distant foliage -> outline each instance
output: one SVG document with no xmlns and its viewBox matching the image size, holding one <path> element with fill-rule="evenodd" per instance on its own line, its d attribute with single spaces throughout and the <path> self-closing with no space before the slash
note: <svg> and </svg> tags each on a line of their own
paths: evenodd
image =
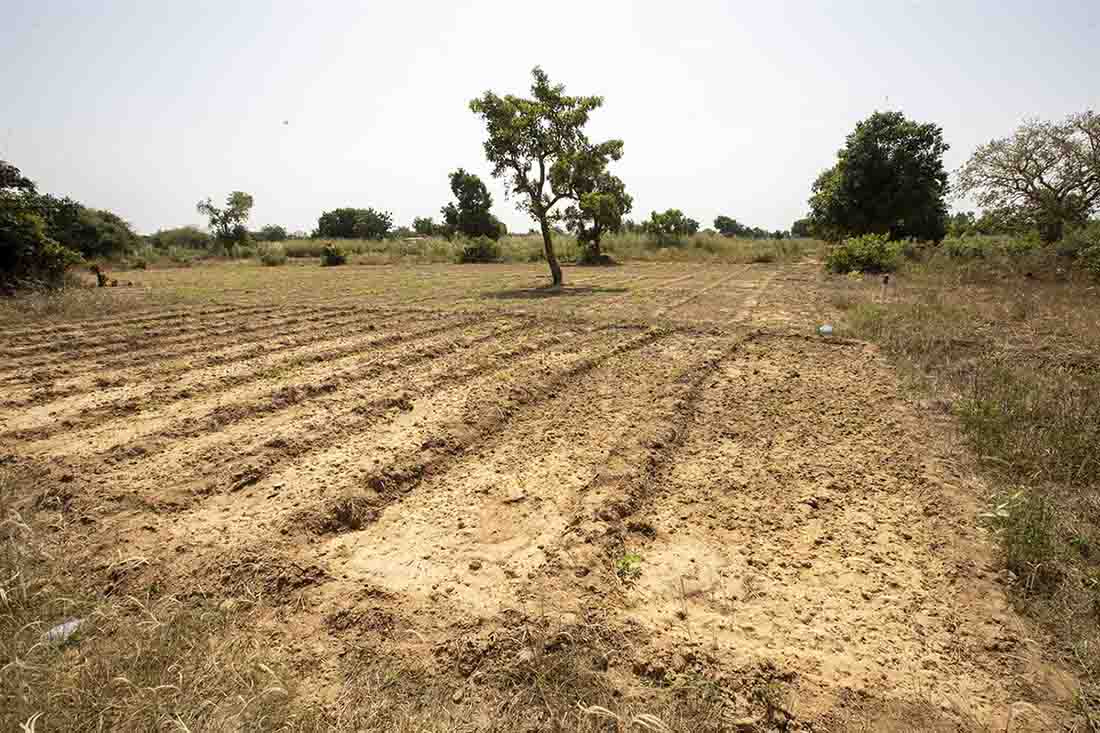
<svg viewBox="0 0 1100 733">
<path fill-rule="evenodd" d="M 151 244 L 157 248 L 163 250 L 174 248 L 197 250 L 206 250 L 211 248 L 213 243 L 213 237 L 207 233 L 193 226 L 188 226 L 169 229 L 159 230 L 148 238 Z"/>
<path fill-rule="evenodd" d="M 242 244 L 249 241 L 251 237 L 246 225 L 255 201 L 251 195 L 241 191 L 234 191 L 227 196 L 224 208 L 215 206 L 210 197 L 197 203 L 196 207 L 197 211 L 208 218 L 210 228 L 216 241 L 227 247 L 234 243 Z"/>
<path fill-rule="evenodd" d="M 457 201 L 448 204 L 441 209 L 444 222 L 441 232 L 449 239 L 459 235 L 472 238 L 485 237 L 495 240 L 500 238 L 505 232 L 503 225 L 490 211 L 492 204 L 492 198 L 485 185 L 478 176 L 460 168 L 449 175 L 451 189 Z"/>
<path fill-rule="evenodd" d="M 19 288 L 38 285 L 57 286 L 61 284 L 66 270 L 83 259 L 79 253 L 61 243 L 50 234 L 49 212 L 43 205 L 44 201 L 57 201 L 51 197 L 40 196 L 31 180 L 23 176 L 17 167 L 0 160 L 0 292 L 10 292 Z"/>
<path fill-rule="evenodd" d="M 697 233 L 699 229 L 699 222 L 684 215 L 680 209 L 668 209 L 664 213 L 653 211 L 650 217 L 643 226 L 646 233 L 652 241 L 660 246 L 673 246 L 683 244 L 685 238 Z"/>
<path fill-rule="evenodd" d="M 460 263 L 480 263 L 495 262 L 501 260 L 501 250 L 497 241 L 486 236 L 479 236 L 465 242 L 459 257 Z"/>
<path fill-rule="evenodd" d="M 427 217 L 415 217 L 413 223 L 413 230 L 417 235 L 427 237 L 443 234 L 442 228 L 434 222 L 433 218 Z"/>
<path fill-rule="evenodd" d="M 317 229 L 313 233 L 314 237 L 381 240 L 388 235 L 392 226 L 392 213 L 377 211 L 372 208 L 339 208 L 325 212 L 319 217 Z"/>
<path fill-rule="evenodd" d="M 893 272 L 897 267 L 900 260 L 902 245 L 897 242 L 892 242 L 886 234 L 869 234 L 846 239 L 830 247 L 825 257 L 825 265 L 828 270 L 835 273 L 862 272 Z"/>
<path fill-rule="evenodd" d="M 1096 278 L 1100 280 L 1100 221 L 1094 220 L 1083 226 L 1078 227 L 1070 231 L 1066 236 L 1063 245 L 1066 252 L 1074 256 L 1083 268 Z"/>
<path fill-rule="evenodd" d="M 287 231 L 284 227 L 276 225 L 269 225 L 263 227 L 255 234 L 255 238 L 259 241 L 264 242 L 281 242 L 288 239 L 288 235 Z"/>
<path fill-rule="evenodd" d="M 325 245 L 321 253 L 321 266 L 338 266 L 346 264 L 347 258 L 344 252 L 337 245 L 329 243 Z"/>
<path fill-rule="evenodd" d="M 738 237 L 752 239 L 783 239 L 788 235 L 782 231 L 770 231 L 755 227 L 749 227 L 728 216 L 720 215 L 714 221 L 714 227 L 717 232 L 728 237 Z"/>
<path fill-rule="evenodd" d="M 812 226 L 816 235 L 831 241 L 866 234 L 882 234 L 893 240 L 912 238 L 939 242 L 946 234 L 946 196 L 948 189 L 948 177 L 943 165 L 943 153 L 949 149 L 940 127 L 931 123 L 919 123 L 909 120 L 901 112 L 877 112 L 860 122 L 848 137 L 835 165 L 822 173 L 814 183 L 810 200 Z"/>
<path fill-rule="evenodd" d="M 958 185 L 961 192 L 974 196 L 980 206 L 989 210 L 1008 212 L 1037 229 L 1044 243 L 1052 243 L 1060 239 L 1067 228 L 1083 225 L 1100 207 L 1100 115 L 1090 111 L 1073 115 L 1061 122 L 1026 121 L 1012 136 L 992 141 L 978 148 L 959 172 Z"/>
<path fill-rule="evenodd" d="M 796 238 L 809 238 L 814 236 L 811 219 L 807 217 L 795 221 L 791 226 L 790 232 L 790 236 Z"/>
</svg>

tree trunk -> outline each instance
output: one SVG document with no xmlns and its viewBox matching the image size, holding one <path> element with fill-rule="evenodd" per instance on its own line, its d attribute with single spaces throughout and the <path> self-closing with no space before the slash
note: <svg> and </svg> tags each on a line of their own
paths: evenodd
<svg viewBox="0 0 1100 733">
<path fill-rule="evenodd" d="M 558 287 L 562 285 L 563 281 L 561 268 L 558 262 L 554 251 L 551 231 L 544 217 L 540 223 L 544 246 L 544 252 L 551 271 L 553 286 Z"/>
</svg>

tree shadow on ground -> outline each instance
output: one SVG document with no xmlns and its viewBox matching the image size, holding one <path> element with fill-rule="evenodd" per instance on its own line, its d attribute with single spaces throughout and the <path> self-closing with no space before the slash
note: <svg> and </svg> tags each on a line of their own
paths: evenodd
<svg viewBox="0 0 1100 733">
<path fill-rule="evenodd" d="M 564 285 L 560 287 L 544 286 L 529 288 L 509 289 L 482 294 L 483 298 L 502 300 L 517 299 L 541 299 L 561 297 L 592 296 L 604 294 L 622 294 L 628 292 L 627 288 L 617 287 L 576 286 Z"/>
</svg>

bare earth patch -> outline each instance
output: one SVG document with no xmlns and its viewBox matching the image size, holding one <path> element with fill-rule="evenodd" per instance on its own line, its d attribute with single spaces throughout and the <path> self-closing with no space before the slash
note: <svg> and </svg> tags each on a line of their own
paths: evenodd
<svg viewBox="0 0 1100 733">
<path fill-rule="evenodd" d="M 86 582 L 110 597 L 144 596 L 152 587 L 181 599 L 202 599 L 248 619 L 245 628 L 296 681 L 292 707 L 312 710 L 335 729 L 394 729 L 391 718 L 358 719 L 348 700 L 421 694 L 438 715 L 418 729 L 490 730 L 503 714 L 548 731 L 619 723 L 718 730 L 1053 730 L 1070 719 L 1075 683 L 1045 656 L 1043 636 L 1011 610 L 990 544 L 976 520 L 984 489 L 949 430 L 923 415 L 874 346 L 815 335 L 832 310 L 816 263 L 794 265 L 640 265 L 569 271 L 563 292 L 541 291 L 542 269 L 535 266 L 282 268 L 261 271 L 268 280 L 234 287 L 234 268 L 203 268 L 203 282 L 220 300 L 191 308 L 156 307 L 116 318 L 4 328 L 0 377 L 0 444 L 6 464 L 36 478 L 37 494 L 65 497 L 50 507 L 64 518 L 50 542 L 86 570 Z M 139 274 L 157 287 L 194 287 L 195 270 Z M 406 670 L 399 685 L 378 682 L 385 666 Z M 555 691 L 541 701 L 522 696 L 535 689 Z"/>
</svg>

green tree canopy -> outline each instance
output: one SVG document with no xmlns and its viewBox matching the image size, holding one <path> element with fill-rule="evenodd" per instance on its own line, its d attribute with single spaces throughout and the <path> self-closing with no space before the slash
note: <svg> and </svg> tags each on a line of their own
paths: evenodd
<svg viewBox="0 0 1100 733">
<path fill-rule="evenodd" d="M 536 66 L 532 72 L 531 99 L 489 92 L 470 102 L 470 109 L 485 121 L 488 135 L 484 148 L 488 160 L 493 166 L 493 176 L 506 180 L 508 193 L 517 196 L 520 205 L 539 225 L 543 237 L 544 251 L 555 287 L 562 283 L 562 273 L 553 248 L 552 224 L 565 216 L 554 207 L 561 201 L 581 202 L 575 185 L 581 175 L 579 169 L 602 170 L 608 160 L 617 160 L 622 155 L 622 142 L 617 140 L 593 145 L 583 131 L 591 112 L 602 105 L 603 99 L 597 96 L 580 97 L 565 95 L 564 85 L 551 83 L 543 70 Z"/>
<path fill-rule="evenodd" d="M 1066 225 L 1081 225 L 1100 208 L 1100 115 L 1090 111 L 1072 116 L 1059 123 L 1030 120 L 1021 125 L 1012 136 L 981 145 L 960 170 L 957 177 L 960 193 L 973 195 L 981 207 L 998 212 L 1000 218 L 1025 219 L 1038 229 L 1043 240 L 1048 243 L 1060 239 Z"/>
<path fill-rule="evenodd" d="M 944 142 L 941 128 L 933 123 L 919 123 L 909 120 L 901 112 L 877 112 L 860 122 L 848 137 L 835 165 L 822 173 L 814 183 L 810 202 L 812 226 L 818 235 L 832 240 L 865 233 L 887 234 L 891 239 L 912 238 L 940 241 L 945 233 L 946 206 L 945 199 L 948 190 L 948 178 L 943 166 L 943 155 L 949 146 Z"/>
<path fill-rule="evenodd" d="M 67 268 L 80 262 L 82 258 L 78 252 L 60 243 L 50 234 L 48 217 L 54 212 L 57 204 L 63 200 L 38 194 L 34 183 L 12 164 L 0 160 L 0 292 L 11 292 L 20 287 L 41 284 L 53 286 L 60 283 Z M 72 207 L 80 207 L 74 201 Z"/>
<path fill-rule="evenodd" d="M 275 242 L 285 241 L 288 237 L 287 231 L 284 227 L 277 225 L 268 225 L 261 228 L 256 234 L 256 239 L 260 241 Z"/>
<path fill-rule="evenodd" d="M 441 209 L 444 222 L 442 231 L 449 238 L 459 234 L 472 238 L 482 236 L 495 240 L 502 235 L 502 225 L 490 211 L 492 204 L 492 197 L 484 183 L 477 175 L 460 168 L 449 175 L 450 187 L 457 201 L 448 204 Z"/>
<path fill-rule="evenodd" d="M 664 212 L 653 211 L 649 219 L 643 225 L 645 232 L 657 243 L 664 246 L 680 244 L 684 237 L 696 234 L 700 227 L 699 222 L 684 215 L 680 209 L 669 209 Z"/>
<path fill-rule="evenodd" d="M 415 233 L 421 236 L 432 236 L 439 232 L 439 228 L 431 217 L 416 217 L 413 221 L 413 229 Z"/>
<path fill-rule="evenodd" d="M 197 211 L 208 218 L 210 228 L 217 240 L 221 242 L 240 242 L 248 239 L 248 231 L 246 226 L 254 201 L 252 196 L 242 191 L 234 191 L 227 196 L 225 206 L 220 208 L 214 205 L 211 198 L 199 201 L 196 207 Z"/>
<path fill-rule="evenodd" d="M 323 212 L 318 221 L 318 226 L 314 233 L 314 237 L 352 238 L 380 240 L 385 238 L 392 226 L 392 215 L 388 212 L 377 211 L 372 208 L 365 209 L 346 207 Z"/>
</svg>

